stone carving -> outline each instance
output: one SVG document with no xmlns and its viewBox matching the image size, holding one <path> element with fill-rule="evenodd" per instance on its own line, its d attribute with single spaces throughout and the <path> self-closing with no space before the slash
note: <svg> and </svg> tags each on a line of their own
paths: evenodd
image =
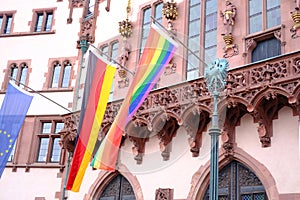
<svg viewBox="0 0 300 200">
<path fill-rule="evenodd" d="M 234 41 L 234 36 L 232 35 L 233 27 L 235 23 L 235 18 L 237 10 L 235 6 L 228 0 L 226 0 L 225 6 L 226 5 L 224 12 L 220 11 L 220 15 L 223 19 L 223 23 L 225 27 L 226 28 L 224 33 L 222 34 L 223 36 L 224 41 L 226 45 L 223 49 L 224 50 L 224 54 L 223 57 L 226 58 L 231 57 L 238 54 L 239 53 L 238 49 L 238 45 L 233 43 Z"/>
<path fill-rule="evenodd" d="M 171 149 L 171 142 L 173 138 L 176 134 L 179 127 L 178 123 L 177 122 L 174 118 L 171 118 L 167 120 L 163 127 L 158 133 L 157 135 L 160 141 L 159 146 L 160 144 L 160 149 L 162 152 L 162 156 L 164 161 L 169 160 L 170 153 Z"/>
<path fill-rule="evenodd" d="M 61 137 L 61 139 L 59 142 L 59 143 L 61 147 L 66 149 L 68 152 L 73 153 L 75 149 L 75 141 L 77 134 L 77 122 L 76 118 L 78 118 L 78 116 L 71 116 L 73 115 L 66 117 L 64 121 L 64 127 L 59 133 Z"/>
<path fill-rule="evenodd" d="M 156 200 L 173 200 L 173 189 L 166 189 L 160 188 L 156 190 L 155 199 Z"/>
<path fill-rule="evenodd" d="M 235 18 L 237 10 L 235 6 L 228 0 L 226 0 L 225 6 L 226 5 L 224 12 L 220 11 L 220 15 L 223 19 L 223 24 L 224 24 L 226 28 L 226 33 L 225 31 L 224 35 L 232 34 L 232 29 L 235 23 Z"/>
<path fill-rule="evenodd" d="M 87 0 L 72 0 L 72 7 L 77 7 L 75 8 L 83 7 L 86 1 Z"/>
<path fill-rule="evenodd" d="M 277 111 L 284 106 L 290 106 L 293 110 L 295 114 L 299 113 L 299 99 L 300 89 L 299 85 L 300 73 L 300 56 L 298 52 L 284 55 L 271 61 L 258 63 L 254 65 L 249 65 L 242 68 L 231 69 L 228 74 L 225 92 L 226 103 L 230 112 L 226 114 L 227 118 L 224 122 L 223 133 L 222 135 L 224 144 L 225 156 L 234 153 L 235 143 L 234 133 L 235 127 L 239 125 L 239 121 L 240 117 L 247 113 L 251 114 L 258 125 L 258 136 L 263 147 L 267 147 L 271 145 L 272 131 L 272 120 L 277 117 Z M 161 146 L 164 159 L 167 159 L 170 154 L 170 149 L 168 141 L 173 141 L 170 133 L 182 124 L 189 134 L 190 149 L 194 157 L 201 152 L 201 130 L 206 128 L 209 121 L 209 111 L 211 108 L 211 99 L 203 77 L 191 81 L 182 83 L 168 88 L 159 89 L 150 93 L 132 120 L 136 126 L 146 126 L 149 131 L 160 130 L 159 139 Z M 108 129 L 118 112 L 122 101 L 120 100 L 108 104 L 101 128 L 103 132 Z M 143 149 L 143 141 L 133 141 L 134 151 L 140 153 L 136 158 L 137 162 L 141 161 Z M 186 121 L 191 121 L 191 116 L 200 114 L 204 116 L 200 116 L 199 124 L 187 124 Z M 161 125 L 155 122 L 157 118 L 163 112 L 164 117 L 160 120 L 166 120 Z M 170 124 L 164 128 L 169 128 L 169 131 L 161 131 L 165 124 Z M 186 116 L 190 113 L 190 117 Z M 191 109 L 192 105 L 195 108 Z"/>
</svg>

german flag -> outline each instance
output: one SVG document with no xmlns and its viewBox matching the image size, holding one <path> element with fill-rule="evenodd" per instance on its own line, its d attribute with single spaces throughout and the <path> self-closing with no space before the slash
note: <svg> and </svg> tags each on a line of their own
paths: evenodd
<svg viewBox="0 0 300 200">
<path fill-rule="evenodd" d="M 106 108 L 116 69 L 114 66 L 109 65 L 104 61 L 90 51 L 89 56 L 87 74 L 85 85 L 80 117 L 78 129 L 79 134 L 72 162 L 67 184 L 66 189 L 71 191 L 78 192 L 80 188 L 86 169 L 91 159 L 98 136 L 98 135 L 103 118 Z"/>
</svg>

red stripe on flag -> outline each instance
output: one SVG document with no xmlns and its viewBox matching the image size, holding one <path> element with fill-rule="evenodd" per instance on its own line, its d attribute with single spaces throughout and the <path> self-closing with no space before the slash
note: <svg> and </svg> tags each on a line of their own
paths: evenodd
<svg viewBox="0 0 300 200">
<path fill-rule="evenodd" d="M 80 169 L 81 164 L 83 159 L 90 136 L 91 130 L 93 123 L 98 102 L 101 92 L 103 82 L 107 64 L 101 60 L 96 57 L 95 55 L 91 54 L 92 56 L 89 57 L 89 59 L 97 59 L 96 62 L 96 66 L 87 66 L 90 67 L 95 67 L 95 69 L 92 83 L 91 88 L 90 96 L 89 96 L 85 113 L 81 129 L 72 161 L 72 165 L 70 171 L 68 180 L 66 188 L 67 190 L 71 190 L 75 179 L 77 174 Z"/>
</svg>

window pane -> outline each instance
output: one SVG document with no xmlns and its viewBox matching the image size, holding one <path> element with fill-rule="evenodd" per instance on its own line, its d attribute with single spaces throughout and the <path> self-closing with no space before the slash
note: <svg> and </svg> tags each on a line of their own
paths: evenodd
<svg viewBox="0 0 300 200">
<path fill-rule="evenodd" d="M 262 1 L 260 0 L 249 0 L 249 16 L 253 16 L 254 15 L 262 12 Z"/>
<path fill-rule="evenodd" d="M 46 162 L 47 152 L 48 150 L 49 138 L 41 138 L 40 141 L 39 151 L 37 161 L 40 162 Z"/>
<path fill-rule="evenodd" d="M 53 14 L 51 13 L 47 13 L 47 14 L 46 18 L 47 16 L 46 21 L 44 31 L 50 31 L 51 29 Z"/>
<path fill-rule="evenodd" d="M 112 45 L 112 49 L 111 56 L 112 60 L 116 60 L 117 59 L 118 51 L 119 43 L 117 42 L 113 44 Z"/>
<path fill-rule="evenodd" d="M 281 23 L 280 6 L 280 0 L 267 0 L 267 28 L 270 28 L 279 25 Z"/>
<path fill-rule="evenodd" d="M 46 122 L 42 123 L 42 134 L 50 134 L 51 133 L 51 129 L 52 123 L 50 122 Z"/>
<path fill-rule="evenodd" d="M 200 4 L 192 7 L 190 7 L 189 14 L 189 21 L 192 21 L 196 19 L 200 19 Z"/>
<path fill-rule="evenodd" d="M 52 83 L 51 87 L 54 88 L 58 87 L 59 78 L 60 74 L 61 66 L 60 64 L 56 64 L 54 67 L 52 79 Z"/>
<path fill-rule="evenodd" d="M 249 32 L 250 34 L 256 32 L 261 31 L 262 29 L 262 1 L 260 0 L 249 0 Z"/>
<path fill-rule="evenodd" d="M 60 159 L 61 149 L 59 145 L 59 142 L 60 138 L 55 138 L 53 142 L 53 147 L 50 160 L 52 162 L 59 162 Z"/>
<path fill-rule="evenodd" d="M 38 13 L 37 15 L 37 19 L 35 28 L 35 32 L 40 32 L 42 29 L 43 17 L 43 13 Z"/>
<path fill-rule="evenodd" d="M 1 30 L 1 29 L 3 21 L 3 16 L 0 16 L 0 32 Z"/>
<path fill-rule="evenodd" d="M 280 0 L 267 0 L 267 10 L 270 10 L 271 8 L 275 8 L 279 6 L 280 6 Z"/>
<path fill-rule="evenodd" d="M 265 194 L 263 193 L 256 193 L 258 194 L 254 194 L 254 200 L 265 200 Z"/>
<path fill-rule="evenodd" d="M 190 6 L 197 4 L 200 4 L 201 0 L 190 0 Z"/>
<path fill-rule="evenodd" d="M 252 17 L 250 17 L 250 23 L 249 32 L 250 34 L 253 33 L 257 32 L 262 30 L 262 15 L 260 14 L 261 15 L 256 15 Z"/>
<path fill-rule="evenodd" d="M 11 70 L 11 76 L 12 78 L 17 80 L 18 68 L 15 63 L 14 65 L 13 63 Z"/>
<path fill-rule="evenodd" d="M 71 64 L 69 63 L 66 65 L 65 65 L 63 73 L 62 86 L 64 88 L 69 87 L 70 78 L 71 70 Z"/>
<path fill-rule="evenodd" d="M 279 25 L 281 23 L 280 8 L 281 7 L 277 7 L 267 11 L 267 28 L 269 28 Z"/>
<path fill-rule="evenodd" d="M 108 46 L 105 46 L 101 48 L 102 54 L 103 55 L 109 56 L 108 55 Z"/>
<path fill-rule="evenodd" d="M 206 0 L 206 10 L 205 8 L 206 15 L 210 15 L 209 14 L 217 12 L 217 8 L 218 8 L 217 4 L 217 0 Z"/>
<path fill-rule="evenodd" d="M 217 25 L 217 13 L 216 13 L 206 16 L 205 23 L 205 31 L 209 31 L 215 29 L 216 29 Z"/>
<path fill-rule="evenodd" d="M 11 29 L 12 20 L 12 16 L 7 16 L 6 21 L 5 29 L 4 30 L 4 34 L 6 34 L 10 33 Z"/>
<path fill-rule="evenodd" d="M 192 54 L 189 54 L 188 57 L 188 62 L 187 71 L 189 71 L 191 69 L 199 68 L 199 59 Z M 196 55 L 200 53 L 195 53 Z"/>
<path fill-rule="evenodd" d="M 20 83 L 21 83 L 25 85 L 26 80 L 28 71 L 28 66 L 24 65 L 21 70 Z M 23 86 L 21 85 L 21 87 L 25 87 Z"/>
<path fill-rule="evenodd" d="M 62 122 L 56 122 L 55 125 L 55 133 L 59 133 L 63 128 L 64 127 L 64 123 Z"/>
<path fill-rule="evenodd" d="M 144 10 L 143 20 L 143 24 L 145 24 L 150 23 L 151 19 L 150 15 L 151 17 L 151 10 L 152 9 L 148 8 Z"/>
<path fill-rule="evenodd" d="M 191 80 L 197 78 L 199 76 L 198 72 L 199 74 L 198 68 L 197 70 L 189 71 L 187 73 L 187 80 Z"/>
<path fill-rule="evenodd" d="M 205 49 L 205 59 L 204 59 L 206 64 L 211 64 L 216 58 L 216 46 L 212 46 L 212 47 Z"/>
<path fill-rule="evenodd" d="M 188 48 L 193 51 L 200 51 L 200 38 L 198 34 L 197 36 L 190 38 L 189 37 L 188 44 Z"/>
<path fill-rule="evenodd" d="M 244 200 L 253 200 L 252 195 L 250 194 L 245 194 L 241 196 L 241 199 Z"/>
<path fill-rule="evenodd" d="M 10 155 L 8 159 L 8 162 L 12 162 L 14 157 L 15 149 L 16 145 L 16 141 L 15 143 L 12 147 L 12 145 L 9 145 L 9 148 L 12 148 Z"/>
<path fill-rule="evenodd" d="M 196 20 L 198 21 L 194 21 L 189 23 L 189 37 L 196 36 L 194 35 L 199 35 L 200 33 L 200 20 Z"/>
<path fill-rule="evenodd" d="M 257 43 L 257 45 L 255 49 L 253 50 L 252 55 L 252 62 L 254 62 L 272 57 L 276 56 L 281 54 L 281 46 L 280 41 L 279 41 L 275 38 L 271 38 Z"/>
<path fill-rule="evenodd" d="M 215 30 L 216 31 L 212 31 L 205 33 L 205 48 L 206 48 L 216 45 L 217 35 L 217 31 Z"/>
<path fill-rule="evenodd" d="M 156 5 L 155 10 L 155 18 L 160 24 L 162 21 L 162 9 L 163 3 L 160 3 Z"/>
</svg>

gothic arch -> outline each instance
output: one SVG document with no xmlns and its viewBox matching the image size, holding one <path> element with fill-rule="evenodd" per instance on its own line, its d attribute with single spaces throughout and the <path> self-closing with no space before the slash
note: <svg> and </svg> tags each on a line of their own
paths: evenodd
<svg viewBox="0 0 300 200">
<path fill-rule="evenodd" d="M 132 174 L 131 174 L 125 166 L 121 164 L 119 169 L 123 169 L 117 172 L 101 171 L 99 173 L 97 178 L 93 184 L 91 186 L 87 194 L 85 195 L 84 200 L 91 200 L 99 197 L 102 192 L 110 182 L 111 181 L 119 174 L 120 174 L 126 178 L 132 187 L 136 198 L 138 200 L 144 200 L 142 192 L 142 189 L 137 178 Z"/>
<path fill-rule="evenodd" d="M 221 169 L 232 161 L 235 160 L 243 164 L 251 170 L 261 181 L 266 191 L 268 198 L 274 200 L 279 200 L 279 194 L 277 189 L 275 180 L 267 168 L 261 163 L 240 148 L 236 148 L 234 156 L 229 159 L 225 157 L 225 152 L 220 148 L 219 155 L 219 169 Z M 206 190 L 209 184 L 209 176 L 210 166 L 208 161 L 205 165 L 201 166 L 198 170 L 193 176 L 191 182 L 191 188 L 187 198 L 187 200 L 203 199 Z"/>
</svg>

